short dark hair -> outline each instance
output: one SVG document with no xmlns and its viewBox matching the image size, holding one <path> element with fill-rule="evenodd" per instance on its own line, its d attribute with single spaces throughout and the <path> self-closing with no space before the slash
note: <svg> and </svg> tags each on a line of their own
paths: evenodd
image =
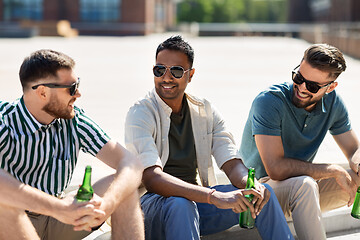
<svg viewBox="0 0 360 240">
<path fill-rule="evenodd" d="M 163 50 L 172 50 L 179 51 L 183 53 L 187 56 L 189 64 L 191 69 L 193 64 L 194 58 L 194 51 L 192 47 L 190 46 L 188 42 L 184 41 L 182 37 L 179 35 L 176 36 L 173 36 L 164 41 L 165 42 L 160 43 L 156 51 L 156 59 L 157 57 L 159 52 L 160 52 Z"/>
<path fill-rule="evenodd" d="M 341 51 L 337 48 L 333 46 L 326 44 L 314 44 L 309 47 L 304 53 L 303 59 L 313 67 L 322 71 L 329 72 L 329 77 L 336 79 L 342 72 L 346 70 L 346 63 L 343 55 Z"/>
<path fill-rule="evenodd" d="M 73 69 L 75 65 L 75 61 L 68 56 L 62 53 L 52 50 L 47 49 L 43 49 L 34 52 L 29 56 L 25 58 L 20 68 L 19 75 L 21 84 L 24 91 L 31 83 L 35 82 L 39 79 L 44 78 L 51 76 L 53 77 L 57 77 L 57 71 L 61 69 Z"/>
</svg>

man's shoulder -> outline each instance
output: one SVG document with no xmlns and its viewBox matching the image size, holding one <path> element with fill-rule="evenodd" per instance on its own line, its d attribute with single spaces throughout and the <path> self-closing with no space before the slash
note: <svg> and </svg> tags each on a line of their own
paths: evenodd
<svg viewBox="0 0 360 240">
<path fill-rule="evenodd" d="M 132 120 L 140 118 L 146 118 L 150 121 L 149 117 L 152 118 L 156 115 L 157 116 L 159 115 L 161 110 L 164 106 L 161 106 L 158 102 L 154 94 L 155 93 L 150 92 L 144 97 L 139 99 L 131 106 L 130 107 L 127 113 L 127 118 L 128 120 L 132 119 Z"/>
<path fill-rule="evenodd" d="M 283 84 L 278 84 L 272 85 L 263 91 L 258 94 L 254 100 L 254 102 L 267 102 L 268 104 L 279 103 L 290 100 L 291 92 L 291 86 L 287 83 L 281 83 Z"/>
<path fill-rule="evenodd" d="M 192 103 L 199 106 L 211 105 L 210 101 L 204 98 L 197 96 L 191 95 L 193 94 L 186 93 L 187 99 Z"/>
<path fill-rule="evenodd" d="M 148 109 L 148 110 L 157 108 L 158 106 L 158 104 L 156 100 L 155 96 L 153 96 L 153 94 L 149 92 L 145 97 L 141 98 L 140 98 L 134 102 L 134 104 L 129 108 L 132 109 L 141 109 L 145 110 Z"/>
<path fill-rule="evenodd" d="M 17 100 L 13 102 L 1 101 L 0 102 L 0 121 L 2 121 L 4 117 L 8 116 L 12 114 L 16 111 L 16 106 L 18 105 L 19 101 L 20 100 Z"/>
</svg>

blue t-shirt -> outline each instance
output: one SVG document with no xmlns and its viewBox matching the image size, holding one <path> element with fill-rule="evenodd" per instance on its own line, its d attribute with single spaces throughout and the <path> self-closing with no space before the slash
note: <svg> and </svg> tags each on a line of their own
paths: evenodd
<svg viewBox="0 0 360 240">
<path fill-rule="evenodd" d="M 240 149 L 240 153 L 247 167 L 254 167 L 256 171 L 256 177 L 260 178 L 268 175 L 265 170 L 255 143 L 254 135 L 260 134 L 264 135 L 281 136 L 284 149 L 285 158 L 292 158 L 308 162 L 312 162 L 328 130 L 333 135 L 341 134 L 351 130 L 351 127 L 347 110 L 342 100 L 335 90 L 325 95 L 312 112 L 308 112 L 304 109 L 295 107 L 292 101 L 293 84 L 287 83 L 274 85 L 259 94 L 253 102 L 243 133 Z"/>
</svg>

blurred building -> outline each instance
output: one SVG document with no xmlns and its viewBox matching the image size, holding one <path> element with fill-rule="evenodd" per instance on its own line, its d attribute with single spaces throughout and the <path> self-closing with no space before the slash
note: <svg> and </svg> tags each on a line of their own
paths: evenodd
<svg viewBox="0 0 360 240">
<path fill-rule="evenodd" d="M 46 28 L 57 27 L 60 20 L 66 20 L 71 28 L 81 35 L 144 35 L 156 32 L 162 32 L 171 27 L 175 24 L 176 12 L 175 13 L 176 5 L 175 0 L 0 0 L 0 24 L 7 26 L 15 26 L 19 25 L 22 27 L 31 28 L 31 26 L 37 27 L 40 31 L 40 35 L 46 35 Z"/>
<path fill-rule="evenodd" d="M 360 58 L 360 0 L 289 0 L 288 21 L 294 23 L 307 23 L 301 25 L 299 37 L 307 41 L 313 43 L 327 43 L 336 46 L 344 53 L 356 58 Z"/>
<path fill-rule="evenodd" d="M 293 23 L 297 23 L 332 22 L 351 22 L 360 21 L 360 0 L 289 0 L 288 9 L 288 21 Z"/>
</svg>

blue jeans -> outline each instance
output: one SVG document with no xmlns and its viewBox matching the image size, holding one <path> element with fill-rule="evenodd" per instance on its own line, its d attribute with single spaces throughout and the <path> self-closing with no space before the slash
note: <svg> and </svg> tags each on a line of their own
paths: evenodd
<svg viewBox="0 0 360 240">
<path fill-rule="evenodd" d="M 200 239 L 200 235 L 204 235 L 211 234 L 223 231 L 239 223 L 239 215 L 230 209 L 219 209 L 211 204 L 194 202 L 181 197 L 165 197 L 152 193 L 148 193 L 141 197 L 141 205 L 145 218 L 145 236 L 147 240 L 159 240 L 163 239 L 174 240 L 179 239 L 183 240 Z M 281 240 L 294 239 L 287 224 L 286 220 L 274 192 L 269 185 L 263 184 L 271 193 L 270 199 L 256 218 L 255 225 L 262 239 L 272 239 Z M 219 185 L 214 187 L 218 192 L 227 192 L 238 189 L 232 185 Z"/>
</svg>

